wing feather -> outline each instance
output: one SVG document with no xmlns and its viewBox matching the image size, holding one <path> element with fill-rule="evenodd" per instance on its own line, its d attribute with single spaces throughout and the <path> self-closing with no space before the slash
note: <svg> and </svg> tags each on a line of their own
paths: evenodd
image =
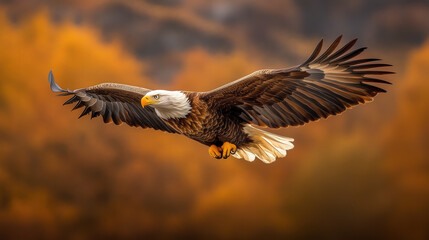
<svg viewBox="0 0 429 240">
<path fill-rule="evenodd" d="M 354 46 L 358 39 L 356 38 L 354 39 L 345 45 L 339 50 L 333 54 L 332 54 L 323 61 L 323 63 L 328 62 L 340 56 L 349 50 Z"/>
<path fill-rule="evenodd" d="M 302 65 L 305 65 L 311 62 L 317 57 L 320 52 L 322 48 L 323 42 L 323 38 L 318 44 L 312 54 Z"/>
<path fill-rule="evenodd" d="M 380 63 L 372 63 L 381 60 L 374 58 L 352 59 L 365 51 L 365 47 L 351 50 L 358 40 L 354 39 L 335 51 L 339 44 L 342 37 L 341 35 L 331 44 L 325 52 L 318 56 L 322 49 L 323 40 L 320 41 L 311 55 L 302 65 L 287 69 L 272 69 L 260 70 L 235 81 L 208 92 L 202 93 L 199 98 L 206 101 L 212 106 L 223 109 L 226 114 L 233 108 L 237 109 L 242 112 L 237 115 L 244 122 L 262 126 L 266 126 L 274 128 L 301 125 L 305 123 L 338 114 L 355 105 L 371 101 L 378 93 L 386 91 L 378 86 L 371 85 L 371 83 L 390 84 L 390 82 L 380 79 L 366 76 L 370 75 L 382 75 L 394 73 L 389 71 L 381 71 L 377 68 L 388 67 L 392 65 Z"/>
<path fill-rule="evenodd" d="M 64 90 L 56 84 L 51 70 L 48 76 L 52 92 L 60 93 L 59 96 L 73 96 L 63 104 L 66 105 L 76 103 L 72 110 L 85 107 L 79 118 L 84 116 L 90 114 L 91 118 L 102 116 L 104 123 L 114 122 L 117 126 L 118 125 L 124 122 L 131 126 L 139 126 L 143 128 L 152 128 L 158 130 L 166 131 L 172 133 L 178 133 L 170 125 L 157 116 L 153 108 L 149 106 L 142 108 L 140 104 L 140 99 L 151 90 L 127 85 L 110 83 L 106 83 L 86 88 L 71 91 L 69 90 Z"/>
<path fill-rule="evenodd" d="M 340 35 L 328 48 L 318 59 L 314 60 L 314 63 L 320 63 L 324 61 L 336 48 L 340 42 L 342 38 L 342 35 Z"/>
</svg>

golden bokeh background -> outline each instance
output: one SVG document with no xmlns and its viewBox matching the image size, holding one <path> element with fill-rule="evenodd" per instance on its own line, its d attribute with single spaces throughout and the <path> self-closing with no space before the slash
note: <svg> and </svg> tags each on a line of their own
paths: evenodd
<svg viewBox="0 0 429 240">
<path fill-rule="evenodd" d="M 120 1 L 110 0 L 86 1 L 43 1 L 20 0 L 0 2 L 0 239 L 293 239 L 429 239 L 429 4 L 425 1 L 380 0 L 350 1 L 327 0 L 218 1 L 174 0 Z M 394 64 L 395 75 L 385 78 L 394 84 L 386 87 L 388 93 L 378 95 L 374 102 L 348 110 L 344 114 L 297 128 L 293 127 L 273 132 L 295 138 L 295 147 L 286 157 L 268 165 L 258 161 L 251 163 L 236 159 L 216 160 L 209 157 L 207 147 L 184 137 L 151 130 L 103 124 L 101 119 L 77 118 L 78 112 L 70 112 L 71 106 L 61 106 L 65 99 L 50 93 L 47 76 L 51 68 L 59 85 L 72 90 L 104 82 L 115 82 L 137 85 L 153 89 L 177 89 L 203 91 L 216 87 L 259 69 L 293 66 L 305 60 L 322 36 L 328 43 L 342 33 L 347 41 L 359 36 L 358 45 L 370 47 L 363 56 L 383 58 L 384 62 Z"/>
</svg>

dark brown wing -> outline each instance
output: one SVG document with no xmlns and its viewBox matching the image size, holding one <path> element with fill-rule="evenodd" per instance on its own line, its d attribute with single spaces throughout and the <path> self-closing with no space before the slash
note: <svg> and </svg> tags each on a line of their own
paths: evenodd
<svg viewBox="0 0 429 240">
<path fill-rule="evenodd" d="M 370 70 L 374 68 L 392 66 L 387 64 L 366 64 L 380 59 L 369 59 L 349 60 L 361 53 L 365 48 L 349 51 L 358 39 L 351 41 L 335 52 L 334 52 L 341 39 L 340 35 L 323 54 L 318 57 L 322 47 L 323 40 L 320 41 L 310 58 L 301 65 L 289 69 L 261 70 L 206 93 L 202 93 L 200 98 L 219 108 L 224 108 L 225 111 L 232 110 L 239 113 L 243 121 L 257 125 L 275 128 L 281 127 L 301 125 L 308 122 L 340 113 L 352 106 L 370 101 L 380 92 L 385 92 L 385 90 L 367 83 L 390 83 L 384 80 L 368 77 L 366 75 L 379 75 L 393 73 L 384 71 Z"/>
<path fill-rule="evenodd" d="M 141 105 L 141 98 L 151 90 L 143 88 L 121 84 L 109 83 L 105 83 L 86 88 L 71 91 L 60 88 L 55 82 L 52 72 L 51 70 L 49 74 L 49 79 L 51 90 L 54 92 L 60 93 L 59 96 L 72 96 L 69 100 L 64 103 L 64 105 L 75 103 L 77 102 L 73 109 L 74 110 L 83 107 L 85 107 L 79 118 L 83 116 L 91 113 L 91 118 L 93 118 L 101 115 L 105 123 L 113 122 L 118 125 L 124 122 L 131 126 L 139 126 L 146 129 L 147 127 L 172 133 L 177 133 L 174 129 L 160 118 L 157 115 L 152 107 L 148 106 L 144 108 Z"/>
</svg>

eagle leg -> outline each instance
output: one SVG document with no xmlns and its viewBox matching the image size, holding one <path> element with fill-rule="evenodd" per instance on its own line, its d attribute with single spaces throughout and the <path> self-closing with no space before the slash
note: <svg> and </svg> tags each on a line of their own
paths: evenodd
<svg viewBox="0 0 429 240">
<path fill-rule="evenodd" d="M 219 147 L 215 145 L 211 145 L 209 148 L 209 152 L 210 156 L 214 157 L 212 158 L 221 159 L 222 157 L 222 152 L 221 154 L 222 148 Z"/>
<path fill-rule="evenodd" d="M 221 149 L 222 148 L 223 153 L 222 155 L 225 160 L 227 158 L 232 154 L 230 153 L 234 154 L 237 149 L 236 145 L 233 144 L 228 142 L 226 142 L 222 145 Z"/>
</svg>

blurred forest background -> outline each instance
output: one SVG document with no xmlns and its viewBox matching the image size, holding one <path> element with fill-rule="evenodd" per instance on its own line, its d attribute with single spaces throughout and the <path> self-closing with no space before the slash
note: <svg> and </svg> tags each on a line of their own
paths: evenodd
<svg viewBox="0 0 429 240">
<path fill-rule="evenodd" d="M 364 0 L 360 1 L 274 0 L 267 1 L 251 0 L 154 0 L 136 1 L 100 0 L 96 1 L 0 0 L 0 239 L 197 239 L 429 239 L 429 3 L 425 0 Z M 53 69 L 57 82 L 64 88 L 80 88 L 104 82 L 116 82 L 161 89 L 208 90 L 262 68 L 290 67 L 305 61 L 322 36 L 328 43 L 342 33 L 346 41 L 359 36 L 358 45 L 370 47 L 363 56 L 382 58 L 398 74 L 385 78 L 393 83 L 386 94 L 379 94 L 373 103 L 353 108 L 341 115 L 297 128 L 282 129 L 274 132 L 294 138 L 296 146 L 286 157 L 270 165 L 257 161 L 251 163 L 236 159 L 216 160 L 209 157 L 206 147 L 182 136 L 124 126 L 104 125 L 101 119 L 77 119 L 79 112 L 70 112 L 71 106 L 62 107 L 65 98 L 55 97 L 50 91 L 47 78 L 49 70 Z"/>
</svg>

